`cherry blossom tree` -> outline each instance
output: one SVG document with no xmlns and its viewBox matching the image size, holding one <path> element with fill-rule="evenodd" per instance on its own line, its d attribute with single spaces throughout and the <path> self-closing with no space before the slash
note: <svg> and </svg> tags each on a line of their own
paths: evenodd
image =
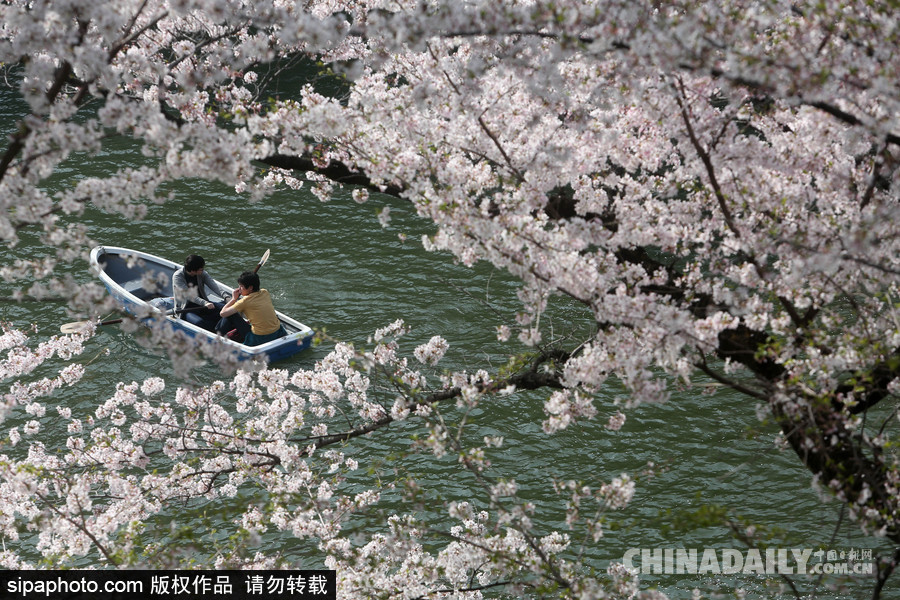
<svg viewBox="0 0 900 600">
<path fill-rule="evenodd" d="M 339 186 L 349 186 L 360 203 L 385 193 L 405 200 L 437 229 L 421 243 L 466 265 L 486 261 L 519 279 L 521 309 L 514 322 L 498 324 L 498 336 L 530 347 L 505 369 L 433 375 L 447 345 L 439 336 L 404 356 L 398 345 L 406 326 L 394 322 L 365 343 L 341 343 L 309 373 L 267 369 L 196 389 L 167 390 L 159 379 L 120 384 L 91 416 L 59 411 L 70 433 L 66 450 L 55 452 L 14 428 L 0 458 L 0 532 L 9 541 L 30 530 L 49 564 L 67 565 L 88 556 L 111 566 L 179 561 L 177 553 L 141 549 L 142 522 L 182 501 L 224 502 L 254 488 L 260 496 L 237 519 L 241 539 L 212 559 L 219 566 L 281 565 L 283 558 L 241 551 L 264 532 L 277 531 L 318 543 L 347 597 L 372 594 L 480 596 L 491 591 L 550 591 L 581 597 L 636 595 L 637 578 L 616 565 L 597 577 L 567 551 L 576 534 L 599 544 L 603 516 L 629 503 L 635 482 L 626 474 L 592 490 L 562 481 L 572 532 L 539 531 L 514 481 L 496 479 L 489 468 L 490 454 L 504 442 L 450 426 L 445 417 L 524 390 L 543 392 L 548 436 L 603 411 L 615 431 L 637 403 L 665 401 L 672 382 L 707 377 L 758 404 L 820 488 L 841 501 L 865 533 L 900 543 L 900 475 L 889 437 L 896 425 L 900 348 L 897 168 L 900 160 L 900 35 L 889 3 L 744 1 L 714 2 L 523 0 L 461 2 L 232 0 L 11 1 L 0 4 L 0 62 L 31 108 L 0 157 L 0 235 L 11 248 L 24 230 L 39 232 L 55 258 L 6 265 L 3 279 L 21 283 L 16 297 L 72 297 L 72 311 L 109 310 L 102 289 L 52 275 L 58 262 L 83 260 L 90 233 L 76 219 L 87 204 L 139 219 L 150 202 L 164 202 L 164 183 L 189 176 L 221 181 L 258 200 L 280 186 L 309 186 L 323 201 Z M 386 492 L 414 501 L 417 489 L 346 488 L 358 465 L 340 449 L 369 433 L 384 435 L 410 421 L 423 430 L 417 444 L 437 457 L 453 452 L 481 489 L 489 511 L 466 502 L 451 505 L 438 549 L 423 541 L 438 525 L 397 513 L 361 544 L 344 534 L 344 525 L 371 512 Z M 37 380 L 33 370 L 77 353 L 91 332 L 36 342 L 20 329 L 5 325 L 0 373 L 11 383 L 0 413 L 44 414 L 44 399 L 62 385 L 77 385 L 80 369 L 62 365 L 55 376 Z M 40 185 L 68 158 L 96 154 L 112 133 L 138 139 L 153 166 L 126 168 L 51 196 Z M 316 60 L 343 82 L 340 93 L 323 94 L 315 86 L 279 90 L 270 75 L 293 60 Z M 593 332 L 572 342 L 549 340 L 541 318 L 559 295 L 580 307 Z M 597 408 L 595 394 L 614 379 L 628 390 L 619 406 Z M 881 565 L 872 587 L 877 598 L 900 556 L 900 551 Z M 6 545 L 1 564 L 21 567 L 29 561 Z"/>
</svg>

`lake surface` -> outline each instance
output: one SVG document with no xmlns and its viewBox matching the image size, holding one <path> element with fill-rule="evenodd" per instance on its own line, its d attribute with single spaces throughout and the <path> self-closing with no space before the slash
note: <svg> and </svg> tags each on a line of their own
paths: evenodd
<svg viewBox="0 0 900 600">
<path fill-rule="evenodd" d="M 278 309 L 338 339 L 363 344 L 374 330 L 402 317 L 413 329 L 402 345 L 407 353 L 434 335 L 442 335 L 451 346 L 442 366 L 449 369 L 497 368 L 519 347 L 496 341 L 495 326 L 513 321 L 518 305 L 514 280 L 482 263 L 471 269 L 456 264 L 446 255 L 424 252 L 419 238 L 432 230 L 399 199 L 376 197 L 359 206 L 346 190 L 323 204 L 305 189 L 283 191 L 256 205 L 224 186 L 190 179 L 172 187 L 173 200 L 151 208 L 145 220 L 137 222 L 89 209 L 82 218 L 96 243 L 136 248 L 179 261 L 193 252 L 205 256 L 209 273 L 232 286 L 239 272 L 253 267 L 267 248 L 272 256 L 259 273 Z M 754 401 L 721 389 L 709 396 L 700 386 L 676 391 L 665 405 L 644 405 L 630 411 L 622 431 L 613 433 L 603 427 L 621 393 L 613 382 L 596 399 L 600 417 L 551 437 L 541 433 L 542 403 L 549 392 L 518 395 L 485 403 L 474 416 L 479 435 L 503 434 L 507 445 L 494 462 L 497 473 L 513 478 L 536 504 L 545 530 L 562 529 L 561 499 L 551 493 L 550 478 L 581 480 L 594 487 L 625 472 L 639 478 L 635 499 L 628 509 L 615 515 L 603 538 L 586 550 L 600 570 L 631 548 L 744 548 L 723 524 L 682 530 L 680 511 L 693 512 L 708 504 L 722 505 L 758 527 L 775 531 L 773 545 L 780 548 L 873 549 L 876 554 L 886 546 L 859 535 L 855 526 L 840 518 L 839 503 L 822 504 L 810 485 L 810 476 L 792 453 L 775 449 L 771 427 L 757 424 Z M 82 411 L 112 394 L 116 383 L 160 375 L 177 384 L 162 351 L 142 347 L 133 335 L 112 326 L 101 329 L 81 359 L 85 362 L 109 348 L 112 357 L 92 362 L 81 386 L 60 393 L 59 401 Z M 468 499 L 472 483 L 450 458 L 436 461 L 413 455 L 402 459 L 402 467 L 422 478 L 436 501 Z M 46 185 L 51 193 L 126 161 L 138 165 L 145 160 L 131 143 L 121 139 L 100 156 L 71 159 Z M 0 303 L 1 319 L 21 327 L 37 322 L 42 336 L 55 334 L 60 324 L 74 320 L 59 303 Z M 347 449 L 363 464 L 372 464 L 407 447 L 410 430 L 398 429 L 359 441 Z M 726 592 L 732 580 L 696 575 L 644 575 L 675 598 L 688 597 L 696 586 L 707 596 L 720 584 Z M 25 108 L 8 89 L 0 89 L 0 132 L 6 137 Z M 550 311 L 555 335 L 584 328 L 579 311 L 561 303 Z M 16 248 L 0 248 L 1 261 L 49 254 L 32 234 L 26 233 Z M 287 369 L 310 368 L 331 349 L 327 343 L 278 364 Z M 751 597 L 766 597 L 766 577 L 750 576 L 741 581 Z M 209 366 L 193 373 L 196 382 L 207 383 L 222 376 Z M 86 261 L 65 268 L 81 281 L 91 281 Z M 391 207 L 392 222 L 382 229 L 376 216 L 385 204 Z M 859 593 L 820 590 L 819 598 L 854 598 Z M 651 462 L 655 476 L 641 476 Z"/>
</svg>

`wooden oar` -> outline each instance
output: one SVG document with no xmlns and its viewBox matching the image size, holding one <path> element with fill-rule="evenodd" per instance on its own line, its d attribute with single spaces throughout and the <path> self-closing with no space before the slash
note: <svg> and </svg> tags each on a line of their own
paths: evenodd
<svg viewBox="0 0 900 600">
<path fill-rule="evenodd" d="M 255 273 L 266 263 L 270 255 L 270 251 L 271 250 L 267 249 L 256 266 L 255 267 L 252 272 Z M 223 300 L 227 303 L 231 299 L 232 295 L 228 293 L 228 295 L 223 296 Z"/>
<path fill-rule="evenodd" d="M 80 321 L 76 322 L 66 323 L 60 327 L 60 331 L 65 334 L 77 333 L 81 331 L 93 321 Z M 204 309 L 206 307 L 198 306 L 177 311 L 173 310 L 167 311 L 163 314 L 168 315 L 179 314 L 192 311 Z M 126 317 L 118 318 L 101 321 L 96 323 L 97 326 L 101 326 L 115 324 L 122 322 Z"/>
<path fill-rule="evenodd" d="M 267 249 L 257 265 L 256 266 L 253 271 L 255 273 L 265 264 L 268 259 L 270 254 L 270 250 L 268 249 Z"/>
</svg>

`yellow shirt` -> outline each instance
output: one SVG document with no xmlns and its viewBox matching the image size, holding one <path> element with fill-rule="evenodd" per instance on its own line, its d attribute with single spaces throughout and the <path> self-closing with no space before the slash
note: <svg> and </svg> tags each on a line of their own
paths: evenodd
<svg viewBox="0 0 900 600">
<path fill-rule="evenodd" d="M 240 313 L 251 323 L 251 331 L 256 335 L 267 335 L 276 332 L 281 325 L 277 316 L 269 294 L 266 288 L 242 297 L 231 306 Z"/>
</svg>

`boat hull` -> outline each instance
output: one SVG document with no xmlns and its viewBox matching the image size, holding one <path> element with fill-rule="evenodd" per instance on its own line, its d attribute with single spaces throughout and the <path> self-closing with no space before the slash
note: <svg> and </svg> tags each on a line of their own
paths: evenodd
<svg viewBox="0 0 900 600">
<path fill-rule="evenodd" d="M 140 318 L 146 322 L 163 318 L 168 327 L 193 339 L 219 342 L 243 360 L 262 359 L 271 362 L 282 360 L 309 348 L 313 337 L 312 329 L 288 316 L 276 311 L 278 318 L 288 332 L 287 336 L 256 346 L 247 346 L 216 334 L 170 314 L 166 314 L 173 306 L 174 300 L 171 296 L 171 286 L 172 274 L 181 266 L 169 260 L 147 253 L 122 247 L 99 246 L 92 249 L 90 257 L 91 265 L 104 285 L 125 311 Z M 228 290 L 232 287 L 219 284 Z"/>
</svg>

